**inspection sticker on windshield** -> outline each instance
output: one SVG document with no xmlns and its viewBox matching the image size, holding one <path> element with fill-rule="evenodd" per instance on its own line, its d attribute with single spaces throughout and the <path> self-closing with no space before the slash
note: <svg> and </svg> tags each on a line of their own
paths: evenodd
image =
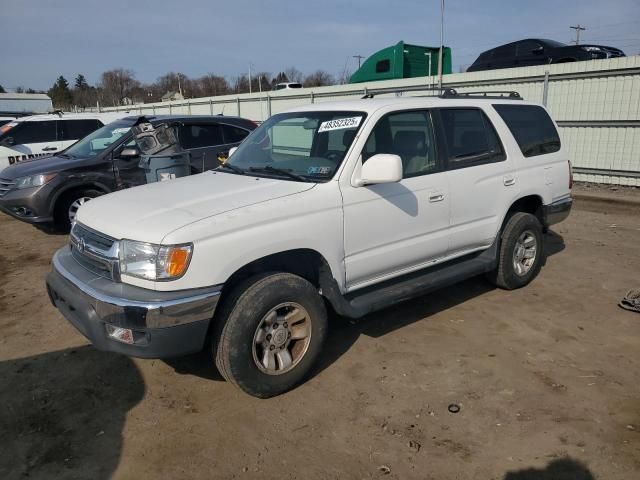
<svg viewBox="0 0 640 480">
<path fill-rule="evenodd" d="M 112 134 L 122 134 L 127 133 L 130 129 L 130 127 L 123 127 L 121 128 L 117 128 L 112 131 Z"/>
<path fill-rule="evenodd" d="M 360 124 L 363 117 L 359 116 L 357 117 L 353 117 L 338 119 L 322 122 L 318 130 L 318 134 L 319 133 L 332 130 L 353 128 L 357 128 Z"/>
<path fill-rule="evenodd" d="M 331 173 L 331 167 L 321 167 L 313 166 L 308 168 L 308 172 L 307 170 L 308 175 L 327 175 Z"/>
</svg>

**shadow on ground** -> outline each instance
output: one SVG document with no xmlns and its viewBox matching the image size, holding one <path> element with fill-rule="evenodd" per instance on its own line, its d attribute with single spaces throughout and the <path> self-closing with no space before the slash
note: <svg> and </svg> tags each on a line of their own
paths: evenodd
<svg viewBox="0 0 640 480">
<path fill-rule="evenodd" d="M 552 461 L 548 464 L 546 468 L 541 470 L 533 468 L 520 470 L 512 472 L 507 472 L 503 480 L 595 480 L 595 478 L 586 466 L 580 462 L 569 458 L 565 458 Z"/>
<path fill-rule="evenodd" d="M 145 389 L 142 377 L 132 360 L 124 356 L 100 352 L 89 346 L 47 353 L 36 356 L 0 362 L 0 429 L 3 433 L 0 454 L 0 478 L 81 478 L 106 479 L 111 477 L 119 462 L 123 442 L 122 433 L 126 415 L 143 398 Z"/>
<path fill-rule="evenodd" d="M 343 355 L 354 343 L 361 334 L 377 338 L 408 325 L 463 303 L 468 300 L 481 295 L 495 288 L 480 276 L 466 280 L 448 288 L 440 290 L 368 315 L 356 320 L 352 320 L 336 315 L 328 305 L 330 326 L 329 335 L 319 360 L 310 376 L 317 375 Z M 215 367 L 212 355 L 208 348 L 203 352 L 183 357 L 164 360 L 177 374 L 192 375 L 211 380 L 225 381 Z M 544 236 L 545 263 L 548 258 L 564 250 L 565 246 L 563 237 L 552 231 L 548 231 Z"/>
</svg>

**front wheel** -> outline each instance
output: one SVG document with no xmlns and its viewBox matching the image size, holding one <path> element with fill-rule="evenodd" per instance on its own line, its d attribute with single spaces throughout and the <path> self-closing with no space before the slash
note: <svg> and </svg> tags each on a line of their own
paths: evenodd
<svg viewBox="0 0 640 480">
<path fill-rule="evenodd" d="M 80 207 L 87 202 L 103 194 L 100 190 L 90 189 L 80 189 L 65 193 L 57 203 L 54 214 L 55 226 L 62 231 L 68 231 L 75 220 L 75 218 Z"/>
<path fill-rule="evenodd" d="M 273 273 L 255 276 L 242 283 L 232 291 L 213 321 L 219 322 L 213 345 L 216 364 L 223 377 L 251 395 L 262 398 L 274 396 L 288 391 L 304 380 L 321 351 L 327 331 L 327 316 L 323 300 L 310 282 L 296 275 L 285 273 Z"/>
<path fill-rule="evenodd" d="M 522 212 L 516 212 L 508 220 L 501 234 L 501 243 L 499 251 L 498 265 L 495 270 L 487 274 L 487 278 L 498 287 L 509 290 L 520 288 L 528 284 L 538 275 L 543 263 L 543 244 L 542 227 L 537 217 L 531 214 Z"/>
</svg>

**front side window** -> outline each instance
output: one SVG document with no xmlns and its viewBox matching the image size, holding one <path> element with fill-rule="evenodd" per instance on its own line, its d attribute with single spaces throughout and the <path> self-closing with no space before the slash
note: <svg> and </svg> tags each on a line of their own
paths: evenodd
<svg viewBox="0 0 640 480">
<path fill-rule="evenodd" d="M 22 145 L 38 143 L 53 142 L 57 140 L 56 123 L 55 119 L 50 121 L 24 122 L 20 122 L 14 127 L 7 131 L 6 137 L 12 137 L 14 145 Z"/>
<path fill-rule="evenodd" d="M 513 135 L 522 152 L 525 157 L 529 157 L 556 152 L 560 150 L 561 144 L 559 136 L 554 124 L 546 111 L 541 107 L 533 105 L 518 105 L 494 104 L 494 108 L 502 118 Z"/>
<path fill-rule="evenodd" d="M 106 125 L 94 131 L 64 151 L 63 154 L 74 157 L 94 157 L 102 152 L 115 143 L 120 141 L 123 136 L 128 134 L 134 121 L 120 120 Z"/>
<path fill-rule="evenodd" d="M 446 141 L 449 167 L 456 168 L 506 160 L 503 148 L 495 131 L 488 118 L 480 109 L 471 108 L 440 109 L 440 116 Z"/>
<path fill-rule="evenodd" d="M 437 161 L 434 134 L 430 117 L 429 111 L 408 111 L 390 114 L 383 117 L 379 120 L 366 142 L 362 155 L 363 162 L 367 161 L 373 155 L 383 153 L 398 155 L 402 160 L 404 178 L 422 175 L 437 171 Z"/>
<path fill-rule="evenodd" d="M 59 126 L 62 125 L 62 140 L 76 140 L 81 139 L 99 128 L 103 126 L 103 124 L 97 120 L 93 119 L 88 119 L 84 120 L 63 120 L 59 121 Z"/>
<path fill-rule="evenodd" d="M 181 146 L 185 149 L 192 149 L 220 145 L 224 144 L 220 127 L 218 124 L 202 124 L 200 125 L 183 125 L 179 127 L 179 136 Z"/>
<path fill-rule="evenodd" d="M 271 176 L 289 180 L 323 182 L 331 179 L 343 160 L 366 116 L 365 112 L 349 111 L 315 111 L 287 113 L 274 115 L 253 131 L 228 160 L 229 172 L 242 173 L 250 172 L 260 176 Z"/>
</svg>

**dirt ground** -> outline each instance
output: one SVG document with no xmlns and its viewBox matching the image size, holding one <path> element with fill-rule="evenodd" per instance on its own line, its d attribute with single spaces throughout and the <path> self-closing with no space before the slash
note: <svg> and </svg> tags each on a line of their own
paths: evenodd
<svg viewBox="0 0 640 480">
<path fill-rule="evenodd" d="M 133 359 L 94 350 L 49 303 L 43 284 L 53 252 L 67 241 L 65 236 L 47 234 L 0 213 L 0 478 L 137 478 L 430 479 L 563 480 L 640 478 L 640 314 L 621 310 L 616 304 L 630 288 L 640 288 L 640 190 L 624 190 L 625 204 L 578 198 L 572 216 L 545 238 L 549 258 L 539 277 L 528 287 L 511 293 L 492 288 L 477 278 L 353 322 L 334 316 L 328 345 L 312 378 L 293 392 L 268 400 L 253 399 L 221 380 L 205 354 L 167 362 Z M 615 198 L 620 192 L 603 189 L 597 195 Z M 460 413 L 449 413 L 449 404 L 460 405 Z"/>
</svg>

